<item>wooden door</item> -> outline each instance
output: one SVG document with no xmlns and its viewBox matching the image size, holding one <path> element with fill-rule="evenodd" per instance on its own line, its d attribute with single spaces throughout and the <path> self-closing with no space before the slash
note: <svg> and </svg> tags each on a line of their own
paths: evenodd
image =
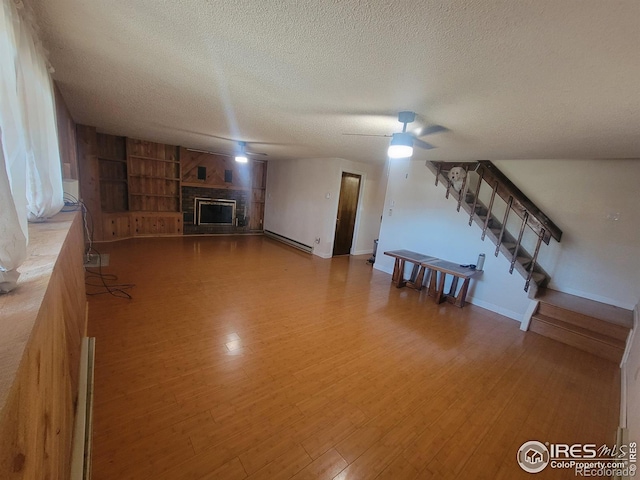
<svg viewBox="0 0 640 480">
<path fill-rule="evenodd" d="M 337 215 L 336 226 L 334 241 L 333 255 L 350 255 L 353 239 L 361 178 L 359 175 L 343 172 L 342 177 Z"/>
</svg>

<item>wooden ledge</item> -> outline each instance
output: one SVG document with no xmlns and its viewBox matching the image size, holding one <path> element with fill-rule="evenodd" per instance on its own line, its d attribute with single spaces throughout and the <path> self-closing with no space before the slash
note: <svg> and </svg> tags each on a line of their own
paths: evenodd
<svg viewBox="0 0 640 480">
<path fill-rule="evenodd" d="M 81 222 L 80 212 L 70 213 L 60 213 L 46 222 L 29 224 L 29 244 L 27 250 L 27 258 L 21 267 L 18 287 L 10 293 L 0 295 L 0 360 L 0 411 L 4 408 L 10 388 L 13 384 L 22 358 L 33 329 L 58 258 L 74 221 Z"/>
</svg>

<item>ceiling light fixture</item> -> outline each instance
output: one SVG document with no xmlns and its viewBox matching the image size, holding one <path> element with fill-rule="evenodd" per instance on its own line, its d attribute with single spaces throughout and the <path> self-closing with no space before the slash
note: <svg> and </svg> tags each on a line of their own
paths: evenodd
<svg viewBox="0 0 640 480">
<path fill-rule="evenodd" d="M 247 163 L 248 161 L 245 148 L 246 148 L 246 142 L 238 142 L 238 148 L 236 152 L 235 159 L 236 162 L 241 163 Z"/>
<path fill-rule="evenodd" d="M 402 133 L 393 133 L 391 141 L 387 153 L 389 158 L 407 158 L 412 156 L 413 152 L 413 138 L 411 134 L 403 131 Z M 406 123 L 405 128 L 406 130 Z"/>
</svg>

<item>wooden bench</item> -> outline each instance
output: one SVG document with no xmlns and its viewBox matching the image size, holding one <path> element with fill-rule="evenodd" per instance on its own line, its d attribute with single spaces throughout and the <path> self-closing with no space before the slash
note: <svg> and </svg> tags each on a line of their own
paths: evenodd
<svg viewBox="0 0 640 480">
<path fill-rule="evenodd" d="M 470 279 L 478 276 L 481 272 L 449 261 L 407 250 L 384 251 L 384 254 L 395 258 L 395 262 L 392 281 L 398 289 L 405 286 L 418 290 L 422 288 L 426 271 L 429 270 L 428 295 L 434 297 L 434 301 L 438 304 L 447 301 L 459 307 L 465 306 Z M 404 273 L 406 261 L 414 264 L 410 278 L 405 280 Z M 444 294 L 446 275 L 453 275 L 449 293 Z M 462 284 L 458 290 L 458 283 L 462 278 Z"/>
<path fill-rule="evenodd" d="M 408 250 L 395 250 L 384 252 L 384 254 L 395 258 L 395 263 L 392 277 L 392 281 L 398 289 L 406 286 L 418 290 L 422 289 L 424 278 L 425 268 L 421 263 L 431 260 L 437 260 L 436 258 Z M 404 279 L 405 262 L 413 263 L 413 268 L 409 279 Z"/>
</svg>

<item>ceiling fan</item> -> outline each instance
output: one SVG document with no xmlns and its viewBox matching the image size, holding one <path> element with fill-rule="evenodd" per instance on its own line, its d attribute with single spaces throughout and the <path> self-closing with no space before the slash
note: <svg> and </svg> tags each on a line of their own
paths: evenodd
<svg viewBox="0 0 640 480">
<path fill-rule="evenodd" d="M 394 133 L 390 135 L 380 134 L 354 134 L 346 133 L 342 135 L 371 136 L 390 137 L 391 141 L 388 150 L 388 156 L 391 158 L 406 158 L 412 156 L 414 146 L 428 150 L 437 147 L 418 138 L 424 136 L 449 130 L 445 127 L 440 125 L 432 125 L 421 128 L 414 132 L 407 132 L 407 124 L 414 122 L 416 117 L 415 112 L 409 111 L 401 111 L 398 115 L 398 121 L 403 124 L 402 132 Z"/>
</svg>

